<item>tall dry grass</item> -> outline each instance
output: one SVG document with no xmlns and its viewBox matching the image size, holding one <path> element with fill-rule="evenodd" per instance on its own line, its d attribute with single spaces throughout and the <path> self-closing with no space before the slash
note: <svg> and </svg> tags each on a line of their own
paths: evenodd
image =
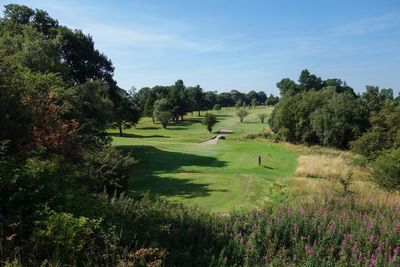
<svg viewBox="0 0 400 267">
<path fill-rule="evenodd" d="M 323 155 L 303 155 L 298 158 L 298 166 L 296 170 L 296 176 L 320 178 L 332 179 L 338 177 L 345 177 L 349 174 L 350 169 L 344 158 L 340 155 L 335 157 Z"/>
<path fill-rule="evenodd" d="M 380 188 L 371 181 L 369 172 L 366 168 L 354 165 L 353 160 L 357 157 L 350 152 L 341 151 L 330 148 L 324 148 L 316 146 L 309 147 L 287 144 L 287 147 L 302 154 L 298 159 L 298 166 L 296 170 L 295 176 L 290 179 L 288 190 L 293 199 L 293 203 L 312 203 L 316 201 L 322 201 L 342 197 L 344 193 L 343 185 L 340 182 L 340 178 L 350 180 L 349 190 L 352 192 L 351 196 L 356 206 L 367 209 L 373 207 L 398 207 L 400 204 L 400 192 L 389 192 Z"/>
</svg>

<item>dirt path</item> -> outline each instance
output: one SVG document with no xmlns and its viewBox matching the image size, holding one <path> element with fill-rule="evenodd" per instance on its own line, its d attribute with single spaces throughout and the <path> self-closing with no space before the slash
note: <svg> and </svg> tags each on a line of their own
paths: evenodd
<svg viewBox="0 0 400 267">
<path fill-rule="evenodd" d="M 206 144 L 217 144 L 219 139 L 221 138 L 225 138 L 226 133 L 227 134 L 230 134 L 234 132 L 229 130 L 223 129 L 225 130 L 221 130 L 220 129 L 219 134 L 218 134 L 211 139 L 208 140 L 204 142 L 201 143 Z"/>
</svg>

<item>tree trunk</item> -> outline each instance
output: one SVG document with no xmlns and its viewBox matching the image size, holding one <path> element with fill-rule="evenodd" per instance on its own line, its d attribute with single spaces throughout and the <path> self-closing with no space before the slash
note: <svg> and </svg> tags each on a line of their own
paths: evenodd
<svg viewBox="0 0 400 267">
<path fill-rule="evenodd" d="M 181 121 L 183 121 L 183 115 L 181 115 Z"/>
<path fill-rule="evenodd" d="M 200 110 L 198 110 L 198 115 L 200 118 L 201 115 Z"/>
<path fill-rule="evenodd" d="M 153 115 L 152 118 L 153 124 L 155 124 L 155 119 Z"/>
<path fill-rule="evenodd" d="M 122 137 L 123 136 L 122 127 L 122 123 L 119 123 L 119 136 Z"/>
</svg>

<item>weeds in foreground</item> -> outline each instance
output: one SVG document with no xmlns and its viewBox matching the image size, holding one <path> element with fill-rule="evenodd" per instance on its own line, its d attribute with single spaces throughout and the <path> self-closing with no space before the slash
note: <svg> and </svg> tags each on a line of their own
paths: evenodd
<svg viewBox="0 0 400 267">
<path fill-rule="evenodd" d="M 42 235 L 33 234 L 29 239 L 16 234 L 13 245 L 2 251 L 2 264 L 15 262 L 33 266 L 39 265 L 44 262 L 52 262 L 54 266 L 68 264 L 76 265 L 131 266 L 202 266 L 206 265 L 219 266 L 244 266 L 267 265 L 271 266 L 294 265 L 322 266 L 326 265 L 377 266 L 397 266 L 400 262 L 400 205 L 385 207 L 370 206 L 367 210 L 363 203 L 352 205 L 342 197 L 333 197 L 324 201 L 315 201 L 311 204 L 303 204 L 295 208 L 281 207 L 275 210 L 268 208 L 237 212 L 227 215 L 211 214 L 196 208 L 189 208 L 150 198 L 133 199 L 126 196 L 115 197 L 110 199 L 104 195 L 98 198 L 101 221 L 95 218 L 88 219 L 63 213 L 49 212 L 36 227 L 35 231 Z M 79 236 L 66 239 L 62 235 L 74 233 L 66 228 L 71 224 Z M 73 248 L 79 248 L 72 262 L 70 261 Z M 16 247 L 20 249 L 19 258 L 14 258 Z M 5 234 L 2 238 L 2 244 L 10 242 Z"/>
</svg>

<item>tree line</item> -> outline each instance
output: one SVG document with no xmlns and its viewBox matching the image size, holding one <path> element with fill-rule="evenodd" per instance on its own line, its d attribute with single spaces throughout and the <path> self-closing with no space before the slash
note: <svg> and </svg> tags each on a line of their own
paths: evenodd
<svg viewBox="0 0 400 267">
<path fill-rule="evenodd" d="M 272 130 L 277 134 L 279 139 L 291 142 L 312 145 L 316 144 L 344 149 L 350 148 L 356 153 L 361 155 L 374 166 L 374 177 L 377 178 L 377 182 L 387 188 L 400 188 L 400 165 L 398 160 L 400 153 L 400 95 L 395 97 L 392 88 L 381 89 L 376 86 L 366 86 L 364 92 L 356 94 L 353 89 L 340 79 L 330 79 L 324 80 L 304 69 L 299 76 L 298 83 L 287 78 L 277 83 L 282 97 L 272 113 L 269 123 Z"/>
<path fill-rule="evenodd" d="M 274 105 L 279 101 L 279 97 L 270 94 L 269 96 L 263 91 L 257 92 L 253 90 L 246 94 L 235 90 L 219 93 L 215 91 L 204 91 L 199 85 L 186 87 L 182 80 L 178 80 L 174 85 L 168 86 L 155 86 L 152 88 L 146 87 L 141 89 L 137 92 L 131 91 L 137 104 L 143 112 L 143 115 L 152 117 L 154 122 L 158 119 L 165 128 L 169 120 L 175 121 L 182 120 L 186 114 L 196 112 L 201 116 L 201 111 L 218 110 L 223 107 L 242 107 L 260 105 Z"/>
</svg>

